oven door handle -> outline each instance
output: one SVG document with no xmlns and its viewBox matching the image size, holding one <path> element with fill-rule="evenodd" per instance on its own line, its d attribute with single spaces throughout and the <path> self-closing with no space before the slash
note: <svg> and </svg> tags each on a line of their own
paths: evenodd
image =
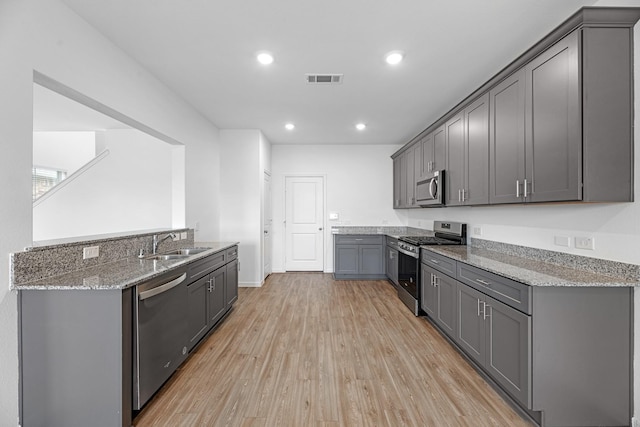
<svg viewBox="0 0 640 427">
<path fill-rule="evenodd" d="M 146 291 L 140 292 L 139 296 L 139 300 L 141 301 L 157 295 L 167 291 L 177 286 L 185 280 L 187 276 L 186 272 L 180 276 L 170 281 L 158 286 Z"/>
<path fill-rule="evenodd" d="M 411 257 L 414 258 L 418 259 L 419 257 L 419 255 L 405 250 L 399 247 L 397 248 L 398 252 L 399 252 L 403 254 Z"/>
</svg>

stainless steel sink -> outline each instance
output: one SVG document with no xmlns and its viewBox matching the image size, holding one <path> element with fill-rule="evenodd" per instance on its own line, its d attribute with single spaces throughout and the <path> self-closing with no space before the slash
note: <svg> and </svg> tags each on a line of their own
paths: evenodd
<svg viewBox="0 0 640 427">
<path fill-rule="evenodd" d="M 154 255 L 147 257 L 147 259 L 152 260 L 169 260 L 184 259 L 189 257 L 189 255 L 187 254 L 179 254 L 174 253 L 170 254 Z"/>
<path fill-rule="evenodd" d="M 192 255 L 200 253 L 208 250 L 211 248 L 200 248 L 196 247 L 194 248 L 190 248 L 180 249 L 169 252 L 169 254 L 176 255 Z"/>
</svg>

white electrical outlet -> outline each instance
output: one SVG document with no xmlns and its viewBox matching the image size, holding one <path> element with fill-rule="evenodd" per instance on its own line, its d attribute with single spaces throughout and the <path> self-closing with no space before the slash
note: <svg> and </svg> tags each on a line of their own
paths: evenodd
<svg viewBox="0 0 640 427">
<path fill-rule="evenodd" d="M 174 233 L 174 236 L 172 237 L 172 241 L 177 241 L 181 240 L 181 234 L 179 233 Z"/>
<path fill-rule="evenodd" d="M 95 258 L 99 256 L 99 246 L 94 246 L 90 247 L 87 247 L 83 248 L 83 259 L 86 259 Z"/>
<path fill-rule="evenodd" d="M 577 249 L 594 250 L 595 243 L 595 239 L 592 237 L 575 237 L 575 248 Z"/>
<path fill-rule="evenodd" d="M 180 235 L 180 239 L 183 240 L 187 239 L 187 232 L 181 232 Z"/>
<path fill-rule="evenodd" d="M 482 234 L 482 228 L 478 226 L 474 226 L 476 227 L 473 227 L 473 234 L 476 236 L 481 236 Z"/>
<path fill-rule="evenodd" d="M 554 244 L 558 246 L 567 247 L 571 246 L 570 245 L 570 237 L 568 236 L 554 236 Z"/>
</svg>

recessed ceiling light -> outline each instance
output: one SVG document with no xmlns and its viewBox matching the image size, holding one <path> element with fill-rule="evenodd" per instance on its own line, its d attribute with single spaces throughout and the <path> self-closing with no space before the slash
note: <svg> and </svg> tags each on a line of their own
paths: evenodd
<svg viewBox="0 0 640 427">
<path fill-rule="evenodd" d="M 392 65 L 396 65 L 400 63 L 403 59 L 404 57 L 404 53 L 400 51 L 393 51 L 389 53 L 385 56 L 385 60 L 388 64 Z"/>
<path fill-rule="evenodd" d="M 361 131 L 365 129 L 366 127 L 367 126 L 363 123 L 359 123 L 355 125 L 356 129 Z"/>
<path fill-rule="evenodd" d="M 257 59 L 261 64 L 266 65 L 273 63 L 274 59 L 273 55 L 271 53 L 267 52 L 261 52 L 257 54 Z"/>
<path fill-rule="evenodd" d="M 288 130 L 293 130 L 295 127 L 295 125 L 291 123 L 287 123 L 286 125 L 285 123 L 285 128 Z"/>
</svg>

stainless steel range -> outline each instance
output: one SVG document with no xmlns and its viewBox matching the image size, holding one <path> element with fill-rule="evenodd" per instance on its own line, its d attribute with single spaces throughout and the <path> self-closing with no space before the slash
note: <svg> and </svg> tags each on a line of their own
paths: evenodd
<svg viewBox="0 0 640 427">
<path fill-rule="evenodd" d="M 466 245 L 466 224 L 454 222 L 434 221 L 434 235 L 430 236 L 402 236 L 398 238 L 398 250 L 399 254 L 398 261 L 398 280 L 400 285 L 398 288 L 398 295 L 401 300 L 416 316 L 420 315 L 420 246 L 425 245 Z"/>
</svg>

